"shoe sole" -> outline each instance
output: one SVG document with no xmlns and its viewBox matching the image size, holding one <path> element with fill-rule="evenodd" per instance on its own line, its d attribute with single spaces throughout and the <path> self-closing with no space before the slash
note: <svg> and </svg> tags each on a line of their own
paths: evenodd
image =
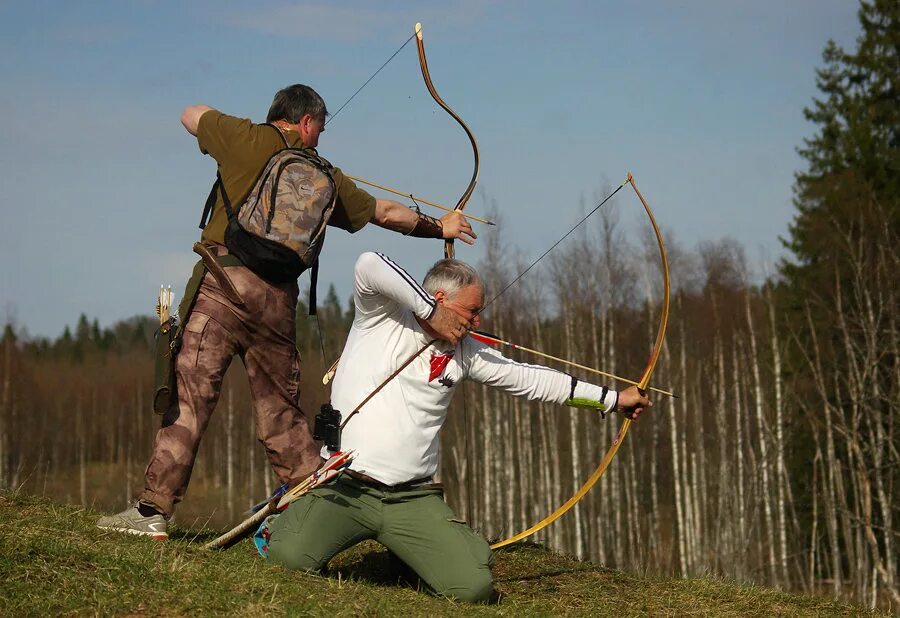
<svg viewBox="0 0 900 618">
<path fill-rule="evenodd" d="M 164 541 L 169 538 L 167 533 L 148 532 L 127 528 L 111 526 L 96 526 L 100 529 L 126 533 L 138 536 L 148 536 L 156 540 Z"/>
</svg>

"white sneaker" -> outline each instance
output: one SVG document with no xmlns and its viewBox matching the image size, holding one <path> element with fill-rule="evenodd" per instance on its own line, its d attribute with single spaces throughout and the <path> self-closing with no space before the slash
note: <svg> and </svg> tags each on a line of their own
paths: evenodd
<svg viewBox="0 0 900 618">
<path fill-rule="evenodd" d="M 151 537 L 157 540 L 168 540 L 167 521 L 161 514 L 146 517 L 140 514 L 136 504 L 120 513 L 114 515 L 102 517 L 97 523 L 98 528 Z"/>
</svg>

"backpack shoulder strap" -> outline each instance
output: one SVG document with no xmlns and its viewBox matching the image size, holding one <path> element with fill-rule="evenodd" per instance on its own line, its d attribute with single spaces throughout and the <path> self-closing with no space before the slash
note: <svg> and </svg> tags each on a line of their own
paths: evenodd
<svg viewBox="0 0 900 618">
<path fill-rule="evenodd" d="M 317 256 L 316 258 L 311 266 L 309 294 L 309 306 L 308 315 L 313 316 L 317 315 L 317 285 L 319 265 L 319 260 Z"/>
<path fill-rule="evenodd" d="M 221 175 L 217 173 L 217 177 L 211 189 L 206 201 L 199 226 L 201 230 L 205 228 L 210 216 L 216 200 L 216 194 L 220 187 L 222 186 Z M 224 189 L 222 191 L 223 197 L 225 196 Z"/>
<path fill-rule="evenodd" d="M 200 229 L 204 229 L 209 220 L 213 208 L 215 204 L 217 191 L 221 192 L 224 207 L 229 220 L 234 219 L 234 213 L 229 199 L 225 191 L 223 182 L 219 173 L 211 189 L 204 208 L 199 227 Z"/>
</svg>

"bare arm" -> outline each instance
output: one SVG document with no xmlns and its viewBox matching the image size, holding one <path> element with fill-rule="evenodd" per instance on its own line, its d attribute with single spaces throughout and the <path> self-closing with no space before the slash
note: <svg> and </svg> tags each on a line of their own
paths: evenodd
<svg viewBox="0 0 900 618">
<path fill-rule="evenodd" d="M 394 200 L 386 199 L 376 199 L 376 204 L 374 213 L 372 217 L 372 222 L 381 227 L 402 233 L 407 233 L 413 229 L 418 220 L 418 214 L 413 210 Z"/>
<path fill-rule="evenodd" d="M 181 115 L 181 122 L 185 128 L 191 135 L 196 136 L 200 118 L 204 113 L 213 109 L 212 107 L 204 105 L 193 105 L 185 108 Z"/>
<path fill-rule="evenodd" d="M 418 213 L 397 201 L 386 199 L 377 199 L 376 203 L 375 212 L 372 218 L 372 223 L 384 228 L 406 234 L 414 229 L 419 219 Z M 439 219 L 442 229 L 442 238 L 447 239 L 458 239 L 471 245 L 477 237 L 466 218 L 459 213 L 453 212 L 445 215 Z"/>
</svg>

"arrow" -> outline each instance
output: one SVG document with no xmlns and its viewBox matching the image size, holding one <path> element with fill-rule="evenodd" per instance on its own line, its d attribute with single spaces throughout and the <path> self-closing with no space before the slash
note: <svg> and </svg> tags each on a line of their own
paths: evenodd
<svg viewBox="0 0 900 618">
<path fill-rule="evenodd" d="M 553 356 L 504 340 L 485 332 L 468 330 L 468 333 L 475 339 L 487 344 L 496 344 L 503 345 L 530 353 L 540 357 L 556 361 L 571 366 L 590 372 L 637 386 L 639 386 L 639 383 L 626 378 L 592 368 L 570 361 Z M 654 387 L 649 387 L 649 390 L 674 398 L 679 398 L 679 396 L 671 392 Z"/>
<path fill-rule="evenodd" d="M 351 180 L 386 191 L 393 194 L 411 199 L 415 202 L 420 202 L 448 212 L 455 212 L 455 209 L 421 198 L 410 193 L 403 192 L 380 184 L 347 174 L 344 176 Z M 465 217 L 482 223 L 488 225 L 495 226 L 497 223 L 466 213 L 461 213 Z"/>
</svg>

